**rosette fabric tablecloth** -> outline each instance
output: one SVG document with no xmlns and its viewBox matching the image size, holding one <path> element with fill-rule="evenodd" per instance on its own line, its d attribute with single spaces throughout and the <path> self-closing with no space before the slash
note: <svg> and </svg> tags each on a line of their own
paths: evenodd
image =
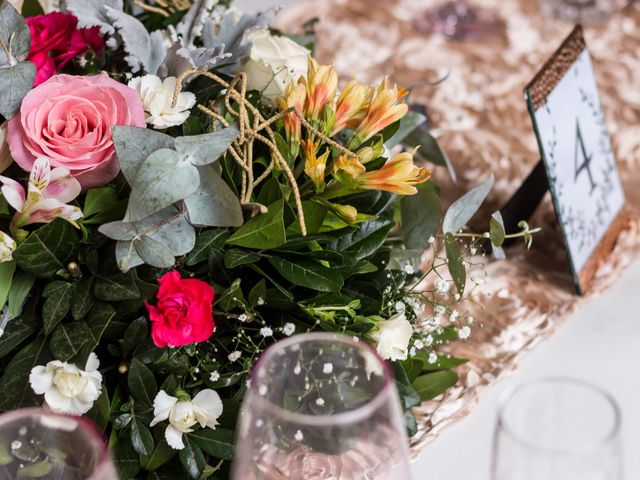
<svg viewBox="0 0 640 480">
<path fill-rule="evenodd" d="M 494 172 L 497 181 L 484 213 L 488 214 L 505 204 L 540 157 L 523 95 L 524 87 L 574 27 L 539 14 L 535 1 L 476 0 L 468 2 L 489 18 L 504 23 L 494 33 L 476 41 L 454 42 L 437 35 L 428 36 L 415 29 L 413 20 L 444 3 L 431 0 L 325 0 L 304 2 L 280 16 L 280 26 L 289 33 L 299 33 L 305 21 L 317 16 L 317 56 L 321 62 L 333 62 L 343 79 L 355 75 L 362 81 L 374 81 L 388 74 L 391 80 L 411 89 L 409 102 L 425 104 L 432 131 L 455 165 L 459 178 L 457 186 L 438 168 L 436 180 L 443 188 L 446 203 Z M 509 259 L 488 264 L 489 280 L 479 289 L 482 308 L 470 303 L 464 307 L 472 311 L 475 318 L 472 339 L 452 345 L 453 353 L 471 360 L 460 369 L 460 384 L 440 397 L 415 409 L 420 431 L 411 441 L 415 454 L 446 425 L 466 415 L 484 389 L 502 375 L 515 368 L 521 355 L 560 327 L 567 316 L 581 307 L 585 300 L 574 295 L 570 273 L 550 199 L 546 198 L 530 223 L 545 229 L 535 237 L 533 251 L 526 252 L 520 245 L 508 250 Z M 626 192 L 631 218 L 607 263 L 601 265 L 589 295 L 597 295 L 616 281 L 622 269 L 640 253 L 640 55 L 640 4 L 632 4 L 605 23 L 585 30 L 588 47 L 593 57 L 601 98 Z"/>
</svg>

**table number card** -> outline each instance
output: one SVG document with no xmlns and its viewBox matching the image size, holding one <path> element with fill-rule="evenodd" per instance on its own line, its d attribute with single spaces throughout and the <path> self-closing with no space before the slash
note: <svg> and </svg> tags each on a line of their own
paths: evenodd
<svg viewBox="0 0 640 480">
<path fill-rule="evenodd" d="M 624 223 L 624 196 L 599 99 L 591 61 L 581 28 L 577 27 L 527 87 L 525 93 L 563 237 L 578 294 L 586 292 L 600 262 L 609 254 Z"/>
</svg>

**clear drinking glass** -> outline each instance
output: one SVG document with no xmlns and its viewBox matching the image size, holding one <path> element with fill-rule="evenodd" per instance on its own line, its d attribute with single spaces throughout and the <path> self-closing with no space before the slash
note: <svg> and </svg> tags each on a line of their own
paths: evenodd
<svg viewBox="0 0 640 480">
<path fill-rule="evenodd" d="M 0 416 L 0 480 L 10 480 L 18 478 L 37 478 L 41 480 L 117 480 L 118 476 L 110 458 L 106 443 L 96 428 L 88 421 L 82 418 L 62 416 L 42 409 L 33 408 L 13 411 Z"/>
<path fill-rule="evenodd" d="M 345 336 L 327 333 L 312 333 L 295 336 L 275 344 L 264 353 L 256 365 L 240 417 L 236 455 L 232 478 L 236 480 L 410 480 L 410 475 L 407 437 L 397 391 L 389 368 L 368 345 Z"/>
<path fill-rule="evenodd" d="M 620 480 L 622 476 L 620 441 L 620 410 L 612 397 L 595 386 L 580 381 L 560 378 L 549 378 L 532 381 L 514 389 L 506 395 L 500 405 L 494 439 L 492 480 Z"/>
<path fill-rule="evenodd" d="M 539 0 L 539 4 L 541 12 L 546 15 L 555 17 L 572 23 L 593 24 L 605 20 L 628 4 L 630 0 Z"/>
</svg>

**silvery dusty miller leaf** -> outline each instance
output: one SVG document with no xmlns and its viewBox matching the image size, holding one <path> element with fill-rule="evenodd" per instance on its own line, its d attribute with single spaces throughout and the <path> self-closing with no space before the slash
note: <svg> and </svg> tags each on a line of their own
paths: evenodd
<svg viewBox="0 0 640 480">
<path fill-rule="evenodd" d="M 29 61 L 21 62 L 9 67 L 0 68 L 0 112 L 5 118 L 10 119 L 17 113 L 24 97 L 32 88 L 36 73 L 35 65 Z"/>
<path fill-rule="evenodd" d="M 149 129 L 139 127 L 127 126 L 112 126 L 113 139 L 121 169 L 130 186 L 134 184 L 139 169 L 150 154 L 163 148 L 174 148 L 174 138 L 168 135 Z"/>
<path fill-rule="evenodd" d="M 106 9 L 107 7 L 117 11 L 123 11 L 123 0 L 66 0 L 67 9 L 73 13 L 78 19 L 78 26 L 81 28 L 88 28 L 99 25 L 101 33 L 114 35 L 115 31 L 111 19 L 107 16 Z"/>
<path fill-rule="evenodd" d="M 458 199 L 450 206 L 445 215 L 442 228 L 445 233 L 449 232 L 453 233 L 457 232 L 467 224 L 467 223 L 477 211 L 487 196 L 493 185 L 494 179 L 492 174 L 488 179 Z"/>
<path fill-rule="evenodd" d="M 0 66 L 5 66 L 14 65 L 18 62 L 23 61 L 27 56 L 29 52 L 31 43 L 30 31 L 24 19 L 15 9 L 8 0 L 3 1 L 5 2 L 0 1 L 0 38 L 9 51 L 12 58 L 8 58 L 3 48 L 0 48 Z M 5 90 L 0 90 L 3 94 Z"/>
<path fill-rule="evenodd" d="M 161 149 L 152 153 L 145 161 L 140 168 L 133 186 L 124 220 L 128 222 L 141 220 L 187 197 L 196 191 L 200 182 L 198 171 L 196 167 L 185 161 L 181 161 L 177 152 L 170 149 Z"/>
</svg>

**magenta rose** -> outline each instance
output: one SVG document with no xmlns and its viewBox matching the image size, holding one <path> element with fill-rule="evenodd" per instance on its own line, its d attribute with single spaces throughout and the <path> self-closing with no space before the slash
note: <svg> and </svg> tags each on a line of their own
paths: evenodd
<svg viewBox="0 0 640 480">
<path fill-rule="evenodd" d="M 64 167 L 79 181 L 84 190 L 105 184 L 112 180 L 119 172 L 111 130 L 111 126 L 145 126 L 143 105 L 137 93 L 130 88 L 110 78 L 105 74 L 94 76 L 56 75 L 32 90 L 24 97 L 19 114 L 8 122 L 7 140 L 13 158 L 24 170 L 30 171 L 37 157 L 47 157 L 52 168 Z"/>
</svg>

